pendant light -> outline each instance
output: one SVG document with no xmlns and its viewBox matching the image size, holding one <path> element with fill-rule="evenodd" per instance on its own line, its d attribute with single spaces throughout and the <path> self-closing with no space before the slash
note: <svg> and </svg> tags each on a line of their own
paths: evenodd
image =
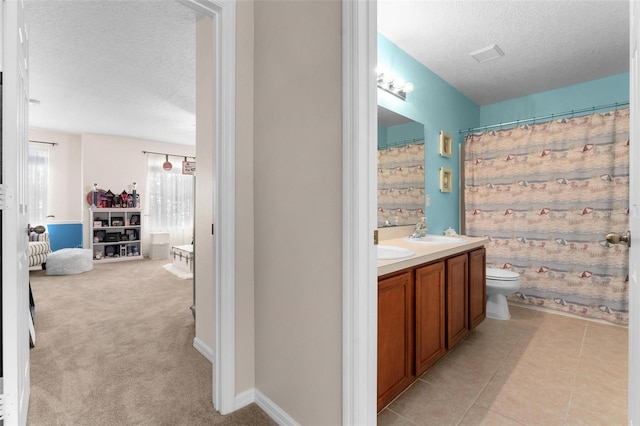
<svg viewBox="0 0 640 426">
<path fill-rule="evenodd" d="M 172 168 L 172 164 L 173 163 L 169 162 L 168 155 L 166 155 L 165 161 L 163 164 L 163 169 L 166 171 L 170 171 Z"/>
</svg>

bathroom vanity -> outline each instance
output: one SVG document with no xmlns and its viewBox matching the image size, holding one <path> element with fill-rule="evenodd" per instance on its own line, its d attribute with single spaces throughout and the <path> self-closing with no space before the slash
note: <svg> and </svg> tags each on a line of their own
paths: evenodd
<svg viewBox="0 0 640 426">
<path fill-rule="evenodd" d="M 402 259 L 378 260 L 378 363 L 377 406 L 379 411 L 410 385 L 449 350 L 485 319 L 486 299 L 485 279 L 486 261 L 484 244 L 489 240 L 485 238 L 464 237 L 464 242 L 448 243 L 417 243 L 403 238 L 381 241 L 383 245 L 412 250 L 415 255 Z"/>
</svg>

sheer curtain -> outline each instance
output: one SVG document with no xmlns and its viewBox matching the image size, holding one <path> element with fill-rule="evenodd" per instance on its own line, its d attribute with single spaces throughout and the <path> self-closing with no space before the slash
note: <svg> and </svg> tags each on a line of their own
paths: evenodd
<svg viewBox="0 0 640 426">
<path fill-rule="evenodd" d="M 28 172 L 28 219 L 30 224 L 34 226 L 41 225 L 46 225 L 48 186 L 49 150 L 48 146 L 40 144 L 29 143 Z"/>
<path fill-rule="evenodd" d="M 180 161 L 174 161 L 174 167 L 169 171 L 163 170 L 164 156 L 149 154 L 148 159 L 148 182 L 147 186 L 148 198 L 149 225 L 147 229 L 151 232 L 166 231 L 170 232 L 170 242 L 172 246 L 179 245 L 191 244 L 193 237 L 194 187 L 194 177 L 190 175 L 183 175 Z"/>
</svg>

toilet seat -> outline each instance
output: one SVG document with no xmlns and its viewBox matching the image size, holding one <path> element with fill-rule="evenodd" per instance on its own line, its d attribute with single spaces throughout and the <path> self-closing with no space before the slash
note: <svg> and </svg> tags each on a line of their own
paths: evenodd
<svg viewBox="0 0 640 426">
<path fill-rule="evenodd" d="M 518 280 L 520 276 L 517 272 L 509 271 L 504 269 L 492 268 L 486 268 L 486 279 L 494 281 L 504 281 L 509 282 Z"/>
</svg>

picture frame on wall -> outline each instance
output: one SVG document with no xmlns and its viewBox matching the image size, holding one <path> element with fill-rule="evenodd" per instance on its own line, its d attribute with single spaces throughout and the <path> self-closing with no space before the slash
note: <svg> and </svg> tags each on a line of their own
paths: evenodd
<svg viewBox="0 0 640 426">
<path fill-rule="evenodd" d="M 451 192 L 452 190 L 453 173 L 452 169 L 441 167 L 440 170 L 440 192 Z"/>
<path fill-rule="evenodd" d="M 447 157 L 451 158 L 452 154 L 452 136 L 448 133 L 444 131 L 440 131 L 440 141 L 439 150 L 440 156 Z"/>
</svg>

